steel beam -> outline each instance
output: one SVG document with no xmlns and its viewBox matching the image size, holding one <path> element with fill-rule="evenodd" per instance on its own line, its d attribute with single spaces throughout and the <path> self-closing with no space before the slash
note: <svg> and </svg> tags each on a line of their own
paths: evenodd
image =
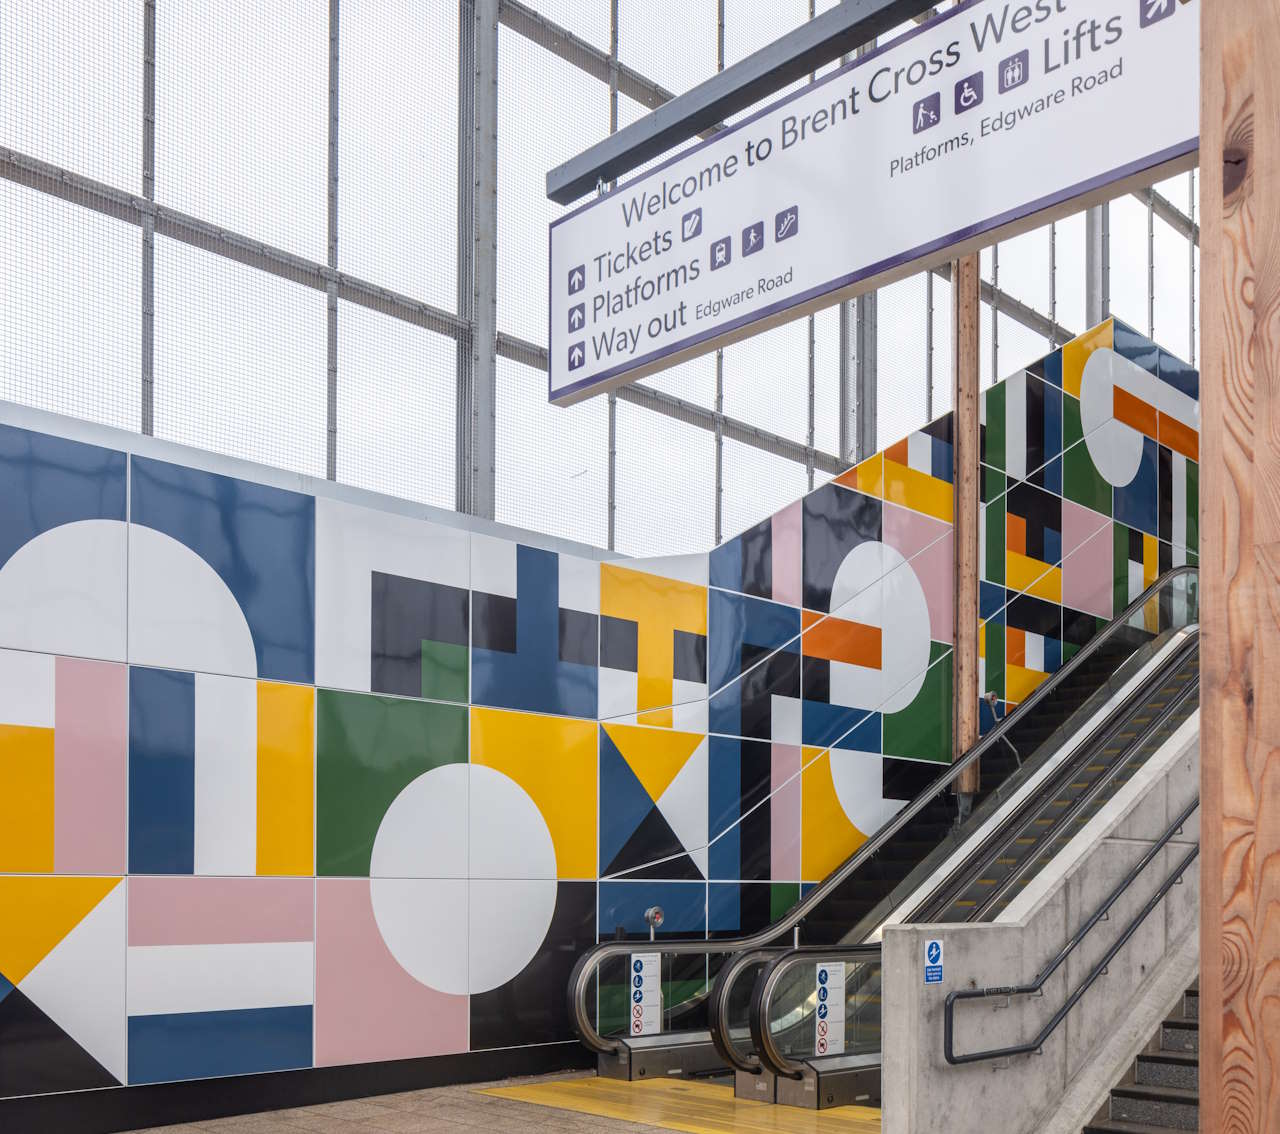
<svg viewBox="0 0 1280 1134">
<path fill-rule="evenodd" d="M 144 435 L 154 435 L 154 321 L 155 309 L 154 286 L 155 232 L 154 213 L 145 213 L 141 218 L 142 241 L 141 286 L 141 355 L 140 430 Z M 155 0 L 145 0 L 144 12 L 143 148 L 142 184 L 144 197 L 149 203 L 155 199 L 155 101 L 156 19 Z"/>
<path fill-rule="evenodd" d="M 686 92 L 655 108 L 649 115 L 592 146 L 547 173 L 547 197 L 564 205 L 589 193 L 602 181 L 611 181 L 775 93 L 844 54 L 931 9 L 930 0 L 846 0 Z"/>
<path fill-rule="evenodd" d="M 1171 226 L 1174 230 L 1194 244 L 1199 245 L 1199 226 L 1190 215 L 1181 211 L 1170 201 L 1152 188 L 1134 191 L 1131 195 L 1154 211 L 1155 215 Z"/>
<path fill-rule="evenodd" d="M 980 300 L 998 310 L 1003 314 L 1045 338 L 1065 342 L 1075 337 L 1075 333 L 997 288 L 990 281 L 981 280 L 980 285 Z M 933 269 L 934 274 L 942 279 L 951 280 L 951 263 L 945 263 Z"/>
<path fill-rule="evenodd" d="M 475 36 L 476 20 L 474 0 L 458 0 L 458 80 L 457 173 L 456 308 L 460 324 L 456 338 L 455 395 L 455 509 L 463 513 L 469 512 L 471 495 L 470 457 L 471 452 L 470 409 L 473 378 L 474 298 L 473 254 L 475 170 L 474 166 L 475 108 Z"/>
<path fill-rule="evenodd" d="M 1104 321 L 1110 312 L 1109 277 L 1110 273 L 1109 254 L 1109 205 L 1105 203 L 1086 211 L 1085 313 L 1088 326 L 1093 327 Z"/>
<path fill-rule="evenodd" d="M 328 65 L 329 93 L 327 192 L 327 264 L 335 272 L 338 266 L 339 102 L 339 48 L 340 0 L 329 0 L 329 61 Z M 326 288 L 327 358 L 326 405 L 326 477 L 330 480 L 337 480 L 338 310 L 337 281 L 329 280 Z"/>
<path fill-rule="evenodd" d="M 462 331 L 457 337 L 455 494 L 457 511 L 493 519 L 496 493 L 496 241 L 498 0 L 459 0 L 458 313 Z"/>
<path fill-rule="evenodd" d="M 470 419 L 470 465 L 471 485 L 470 512 L 483 518 L 494 519 L 496 494 L 496 412 L 497 160 L 498 0 L 476 0 L 474 47 L 474 117 L 473 286 L 474 290 Z"/>
<path fill-rule="evenodd" d="M 878 311 L 878 292 L 869 292 L 854 299 L 853 334 L 853 386 L 854 462 L 861 462 L 876 453 L 878 406 L 878 338 L 877 333 Z"/>
<path fill-rule="evenodd" d="M 499 18 L 503 26 L 527 39 L 602 82 L 608 84 L 614 63 L 612 56 L 570 32 L 517 0 L 499 0 Z M 672 93 L 628 66 L 618 63 L 616 68 L 618 91 L 652 111 L 672 99 Z"/>
</svg>

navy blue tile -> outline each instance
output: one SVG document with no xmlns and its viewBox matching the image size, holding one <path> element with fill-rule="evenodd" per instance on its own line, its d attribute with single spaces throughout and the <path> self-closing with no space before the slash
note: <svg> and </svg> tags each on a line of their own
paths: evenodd
<svg viewBox="0 0 1280 1134">
<path fill-rule="evenodd" d="M 194 736 L 195 720 L 194 675 L 187 673 L 131 667 L 129 673 L 129 872 L 147 874 L 192 874 L 194 869 Z"/>
<path fill-rule="evenodd" d="M 51 529 L 72 522 L 96 519 L 125 520 L 126 510 L 126 456 L 121 452 L 54 437 L 0 424 L 0 567 L 25 543 Z"/>
<path fill-rule="evenodd" d="M 253 636 L 260 678 L 309 683 L 314 680 L 315 502 L 311 496 L 136 456 L 132 457 L 131 520 L 173 537 L 201 557 L 214 569 L 237 600 Z"/>
<path fill-rule="evenodd" d="M 128 1059 L 130 1084 L 142 1084 L 287 1070 L 312 1066 L 312 1005 L 136 1016 L 128 1019 Z"/>
</svg>

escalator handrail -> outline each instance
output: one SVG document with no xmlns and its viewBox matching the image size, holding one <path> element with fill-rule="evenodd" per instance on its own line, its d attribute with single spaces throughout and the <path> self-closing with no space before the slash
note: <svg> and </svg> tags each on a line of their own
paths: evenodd
<svg viewBox="0 0 1280 1134">
<path fill-rule="evenodd" d="M 950 877 L 929 894 L 905 920 L 912 922 L 949 921 L 938 914 L 949 907 L 965 883 L 957 887 L 952 884 L 955 875 L 976 858 L 988 861 L 1004 853 L 1024 831 L 1024 822 L 1036 809 L 1035 796 L 1030 796 L 1001 821 L 1001 827 L 966 855 L 965 861 L 957 865 Z M 1139 709 L 1144 702 L 1141 696 L 1131 694 L 1085 742 L 1053 776 L 1066 775 L 1083 752 L 1095 751 L 1130 723 L 1129 708 Z M 1160 663 L 1148 680 L 1162 682 L 1177 674 L 1198 649 L 1198 627 L 1188 626 L 1177 633 L 1186 636 Z M 1190 684 L 1175 692 L 1166 706 L 1126 745 L 1126 752 L 1137 750 L 1191 697 L 1198 695 L 1198 685 Z M 1123 765 L 1117 764 L 1064 812 L 1055 818 L 1055 824 L 1067 823 L 1099 793 L 1110 785 Z M 1015 871 L 990 893 L 983 905 L 974 910 L 967 920 L 977 920 L 1014 885 L 1021 872 Z M 1049 778 L 1036 791 L 1047 790 L 1055 781 Z"/>
<path fill-rule="evenodd" d="M 850 857 L 796 903 L 780 920 L 755 933 L 717 941 L 705 938 L 657 940 L 649 948 L 670 955 L 737 953 L 777 944 L 779 938 L 797 926 L 915 816 L 993 746 L 1091 656 L 1175 577 L 1199 573 L 1195 565 L 1184 565 L 1165 572 L 1065 664 L 1041 684 L 959 760 L 947 766 L 936 779 L 864 843 Z M 598 944 L 581 955 L 571 971 L 567 994 L 570 1021 L 584 1045 L 600 1054 L 613 1054 L 621 1048 L 623 1037 L 602 1037 L 586 1011 L 586 995 L 597 966 L 612 957 L 628 955 L 643 943 L 631 940 L 612 940 Z"/>
<path fill-rule="evenodd" d="M 1194 858 L 1198 845 L 1172 873 L 1148 905 L 1124 931 L 1094 970 L 1035 1039 L 1019 1046 L 955 1055 L 953 1047 L 954 1003 L 963 1000 L 1037 993 L 1097 924 L 1104 919 L 1120 896 L 1171 839 L 1181 832 L 1199 805 L 1198 794 L 1049 963 L 1027 984 L 955 991 L 947 996 L 944 1026 L 944 1056 L 953 1065 L 1025 1054 L 1036 1051 L 1098 976 L 1099 971 L 1118 951 Z M 816 960 L 837 962 L 870 958 L 869 949 L 879 955 L 881 943 L 855 945 L 799 948 L 782 951 L 759 973 L 753 992 L 749 1020 L 753 1047 L 762 1068 L 784 1078 L 802 1079 L 804 1062 L 794 1061 L 779 1050 L 770 1027 L 774 993 L 784 977 L 796 964 Z M 1178 704 L 1193 693 L 1189 688 L 1178 697 Z"/>
<path fill-rule="evenodd" d="M 753 1045 L 759 1056 L 762 1066 L 779 1076 L 798 1080 L 803 1077 L 801 1065 L 795 1063 L 778 1050 L 768 1023 L 768 1009 L 771 1005 L 774 992 L 783 975 L 799 963 L 840 962 L 880 962 L 882 947 L 880 942 L 853 945 L 798 946 L 788 950 L 773 959 L 758 977 L 753 992 L 750 1016 L 750 1026 Z"/>
<path fill-rule="evenodd" d="M 742 1053 L 732 1041 L 729 1017 L 730 1004 L 729 993 L 742 971 L 755 964 L 765 962 L 788 949 L 785 945 L 739 951 L 727 960 L 718 974 L 711 990 L 708 1009 L 709 1024 L 713 1043 L 719 1055 L 734 1069 L 753 1074 L 759 1073 L 762 1068 L 753 1052 Z"/>
</svg>

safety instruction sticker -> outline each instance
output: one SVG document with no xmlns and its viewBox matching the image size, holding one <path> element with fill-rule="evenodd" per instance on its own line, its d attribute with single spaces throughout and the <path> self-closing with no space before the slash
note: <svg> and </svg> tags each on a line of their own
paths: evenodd
<svg viewBox="0 0 1280 1134">
<path fill-rule="evenodd" d="M 924 981 L 925 985 L 934 984 L 941 984 L 943 980 L 943 941 L 935 939 L 925 941 L 924 952 Z"/>
<path fill-rule="evenodd" d="M 634 1036 L 657 1034 L 661 1032 L 661 999 L 660 952 L 630 954 L 630 1034 Z"/>
<path fill-rule="evenodd" d="M 819 1056 L 843 1054 L 845 1046 L 845 962 L 819 962 L 816 967 L 815 1054 Z"/>
</svg>

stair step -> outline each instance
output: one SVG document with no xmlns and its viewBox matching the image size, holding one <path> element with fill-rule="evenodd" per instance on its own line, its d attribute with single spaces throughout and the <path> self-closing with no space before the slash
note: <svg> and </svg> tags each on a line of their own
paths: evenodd
<svg viewBox="0 0 1280 1134">
<path fill-rule="evenodd" d="M 1176 1128 L 1139 1123 L 1115 1119 L 1105 1119 L 1086 1125 L 1083 1129 L 1083 1134 L 1167 1134 Z"/>
<path fill-rule="evenodd" d="M 1185 1052 L 1140 1053 L 1134 1066 L 1138 1085 L 1159 1086 L 1170 1086 L 1191 1089 L 1198 1088 L 1198 1054 Z"/>
<path fill-rule="evenodd" d="M 1199 1036 L 1198 1021 L 1193 1019 L 1171 1018 L 1162 1022 L 1160 1034 L 1160 1045 L 1162 1050 L 1178 1052 L 1199 1052 Z"/>
<path fill-rule="evenodd" d="M 1158 1125 L 1185 1130 L 1198 1130 L 1198 1090 L 1168 1086 L 1126 1085 L 1112 1088 L 1110 1108 L 1112 1117 L 1128 1121 Z"/>
</svg>

